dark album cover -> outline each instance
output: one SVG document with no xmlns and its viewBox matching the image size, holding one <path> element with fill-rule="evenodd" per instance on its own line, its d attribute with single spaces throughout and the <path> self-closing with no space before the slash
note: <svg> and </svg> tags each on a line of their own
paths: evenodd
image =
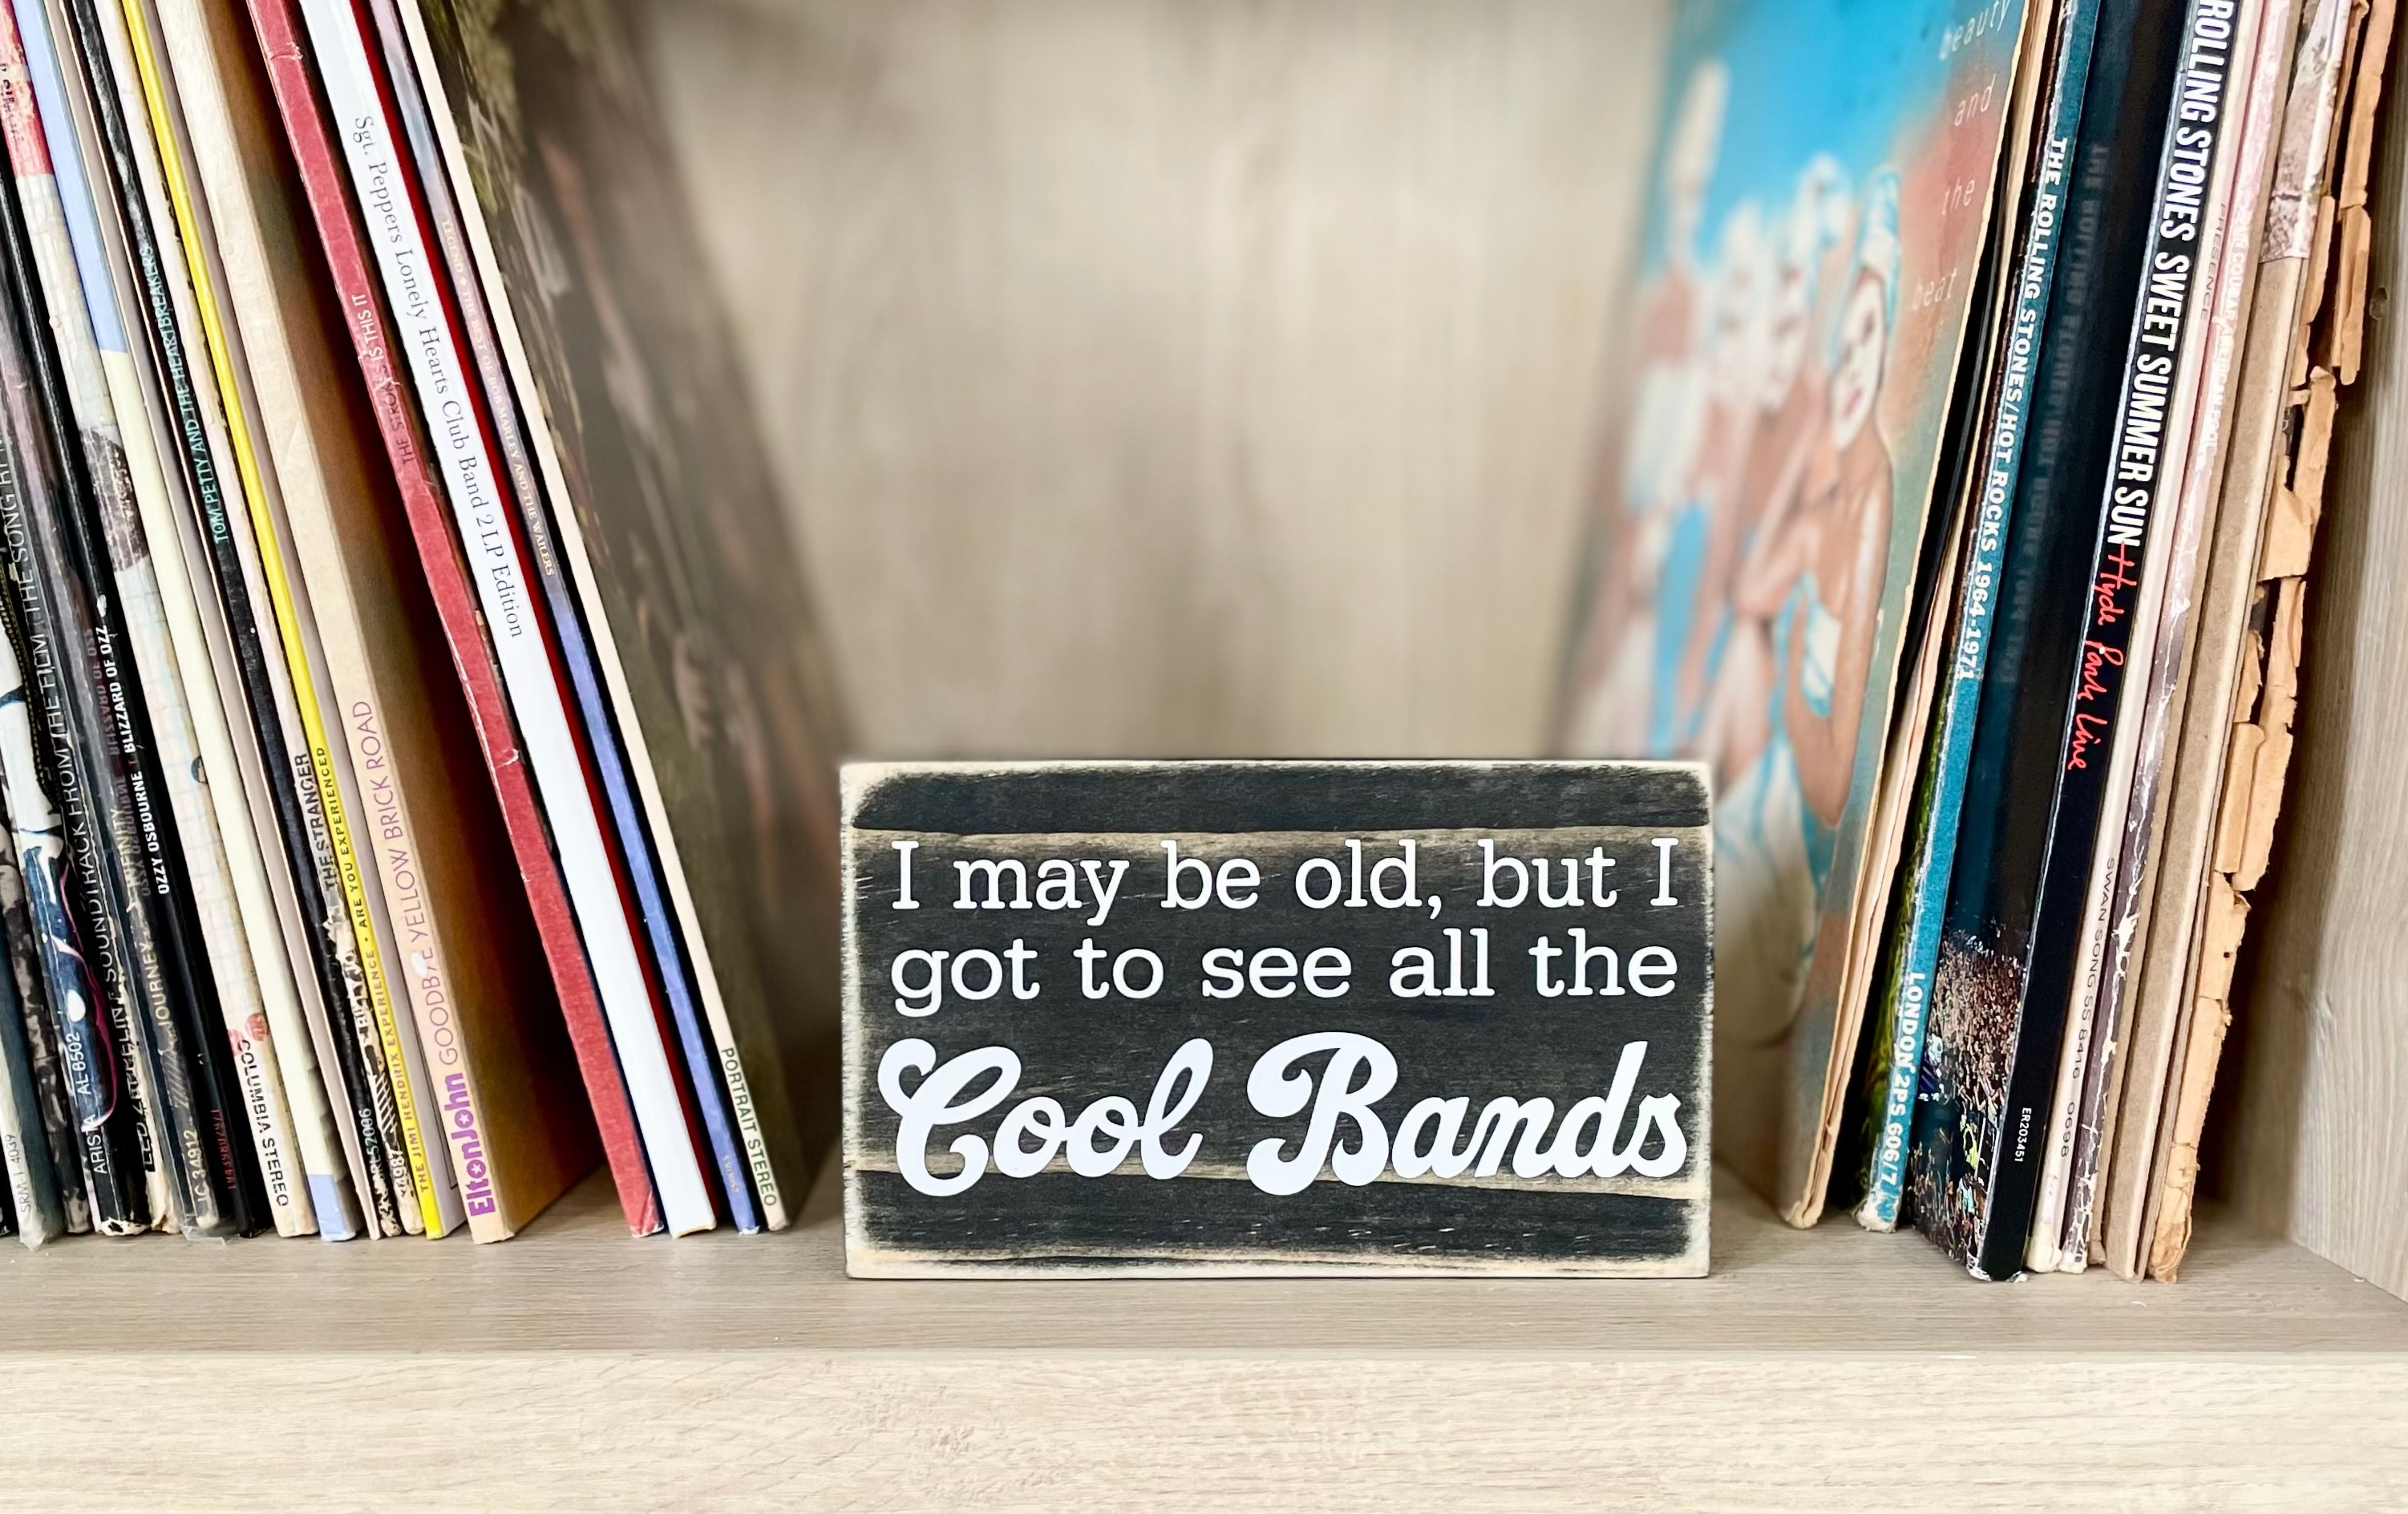
<svg viewBox="0 0 2408 1514">
<path fill-rule="evenodd" d="M 740 1121 L 756 1112 L 773 1171 L 753 1173 L 773 1226 L 800 1207 L 799 1186 L 834 1127 L 837 707 L 794 536 L 774 489 L 700 247 L 625 18 L 603 0 L 476 6 L 430 0 L 416 7 L 437 78 L 424 82 L 457 137 L 500 279 L 494 314 L 523 352 L 557 521 L 598 652 L 624 678 L 613 698 L 705 999 L 732 1027 L 737 1054 L 724 1064 Z"/>
<path fill-rule="evenodd" d="M 2067 1005 L 2060 956 L 2072 953 L 2072 935 L 2051 930 L 2042 908 L 2054 848 L 2079 848 L 2086 877 L 2091 837 L 2060 805 L 2068 729 L 2103 506 L 2114 416 L 2124 381 L 2128 331 L 2150 232 L 2155 177 L 2129 166 L 2158 160 L 2183 19 L 2136 0 L 2114 0 L 2102 10 L 2071 196 L 2062 292 L 2044 334 L 2029 450 L 2024 457 L 2001 581 L 1998 629 L 1974 736 L 1968 792 L 1986 797 L 1964 812 L 1923 1053 L 1909 1174 L 1916 1224 L 1947 1250 L 1986 1275 L 2007 1277 L 2021 1268 L 2031 1196 L 2028 1184 L 1998 1208 L 2001 1176 L 2036 1162 L 2046 1131 L 2014 1128 L 2014 1108 L 2047 1097 Z M 2055 975 L 2056 992 L 2027 979 Z"/>
</svg>

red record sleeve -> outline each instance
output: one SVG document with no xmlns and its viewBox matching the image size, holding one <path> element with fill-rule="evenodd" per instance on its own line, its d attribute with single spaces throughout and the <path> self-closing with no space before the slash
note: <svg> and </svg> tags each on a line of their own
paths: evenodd
<svg viewBox="0 0 2408 1514">
<path fill-rule="evenodd" d="M 443 501 L 438 499 L 413 427 L 408 393 L 394 370 L 379 284 L 352 218 L 344 167 L 320 108 L 292 0 L 247 0 L 278 107 L 408 521 L 495 791 L 571 1036 L 599 1134 L 628 1224 L 639 1235 L 663 1229 L 662 1214 L 608 1025 L 540 809 L 516 741 L 509 707 L 485 643 L 483 628 Z"/>
</svg>

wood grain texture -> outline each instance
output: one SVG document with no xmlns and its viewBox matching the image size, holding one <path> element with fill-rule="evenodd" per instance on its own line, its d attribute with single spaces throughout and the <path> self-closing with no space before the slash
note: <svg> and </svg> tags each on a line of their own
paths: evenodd
<svg viewBox="0 0 2408 1514">
<path fill-rule="evenodd" d="M 2227 1130 L 2228 1181 L 2235 1204 L 2259 1220 L 2394 1293 L 2408 1293 L 2408 517 L 2399 509 L 2400 478 L 2408 475 L 2408 347 L 2387 305 L 2401 275 L 2401 233 L 2408 227 L 2408 135 L 2393 107 L 2377 149 L 2374 235 L 2360 384 L 2341 410 L 2315 573 L 2308 585 L 2296 759 L 2273 869 L 2258 893 L 2264 931 L 2256 971 L 2238 996 L 2227 1066 L 2239 1075 Z"/>
<path fill-rule="evenodd" d="M 1710 1277 L 1671 1281 L 1391 1279 L 887 1282 L 843 1276 L 839 1169 L 827 1161 L 797 1226 L 781 1235 L 630 1239 L 603 1174 L 586 1181 L 509 1244 L 189 1245 L 165 1237 L 0 1250 L 0 1363 L 11 1374 L 33 1357 L 150 1352 L 220 1363 L 419 1352 L 453 1358 L 570 1350 L 612 1363 L 681 1349 L 709 1355 L 936 1353 L 962 1363 L 1036 1351 L 1147 1358 L 1229 1352 L 1326 1359 L 1361 1352 L 1444 1364 L 1468 1357 L 1612 1358 L 1731 1355 L 1781 1361 L 1813 1352 L 1866 1352 L 1869 1370 L 1935 1353 L 1969 1358 L 2147 1356 L 2258 1363 L 2285 1353 L 2376 1367 L 2408 1356 L 2408 1305 L 2211 1205 L 2179 1287 L 2134 1288 L 2095 1272 L 1981 1287 L 1918 1236 L 1871 1235 L 1841 1223 L 1795 1232 L 1725 1168 L 1716 1173 Z"/>
<path fill-rule="evenodd" d="M 602 1364 L 578 1352 L 252 1360 L 236 1365 L 146 1352 L 84 1371 L 41 1358 L 11 1372 L 24 1401 L 0 1464 L 44 1512 L 158 1507 L 165 1479 L 90 1456 L 90 1445 L 141 1420 L 144 1449 L 176 1466 L 174 1506 L 183 1509 L 478 1507 L 521 1509 L 973 1509 L 988 1514 L 1074 1508 L 1353 1510 L 1856 1508 L 1859 1507 L 2395 1510 L 2408 1447 L 2376 1395 L 2408 1387 L 2408 1367 L 2307 1360 L 1910 1359 L 1881 1371 L 1837 1352 L 1791 1360 L 1469 1358 L 1444 1371 L 1355 1354 L 1315 1360 L 1281 1353 L 1146 1363 L 1037 1352 L 973 1362 L 910 1352 L 872 1362 L 796 1352 L 729 1355 L 681 1349 Z M 1880 1422 L 1912 1404 L 1918 1438 L 1914 1456 L 1827 1457 L 1833 1425 Z M 273 1457 L 237 1435 L 275 1436 Z"/>
<path fill-rule="evenodd" d="M 1543 743 L 1576 558 L 1611 311 L 1627 274 L 1666 16 L 1655 0 L 666 0 L 653 13 L 658 78 L 715 269 L 730 294 L 765 432 L 810 556 L 865 753 L 896 755 L 1526 755 Z"/>
<path fill-rule="evenodd" d="M 0 1506 L 58 1509 L 343 1507 L 675 1508 L 1123 1508 L 1858 1507 L 2386 1508 L 2408 1481 L 2408 1306 L 2211 1210 L 2179 1288 L 2132 1289 L 2098 1274 L 1979 1288 L 1921 1241 L 1835 1225 L 1796 1233 L 1731 1183 L 1717 1199 L 1713 1277 L 1685 1282 L 1323 1280 L 878 1283 L 844 1279 L 832 1163 L 800 1224 L 783 1235 L 630 1242 L 603 1181 L 591 1181 L 510 1243 L 188 1246 L 163 1238 L 0 1251 L 0 1376 L 10 1387 L 0 1460 Z M 1905 1403 L 1915 1406 L 1913 1455 L 1834 1454 Z M 93 1455 L 139 1429 L 141 1457 Z"/>
</svg>

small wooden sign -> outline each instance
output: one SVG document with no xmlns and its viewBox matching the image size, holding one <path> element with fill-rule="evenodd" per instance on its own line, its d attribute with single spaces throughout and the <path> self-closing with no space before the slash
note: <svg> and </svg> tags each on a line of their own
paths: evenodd
<svg viewBox="0 0 2408 1514">
<path fill-rule="evenodd" d="M 1383 1272 L 1697 1276 L 1706 1271 L 1709 1225 L 1712 883 L 1707 779 L 1696 764 L 1599 763 L 1201 763 L 852 765 L 844 771 L 846 1217 L 848 1268 L 855 1276 Z"/>
</svg>

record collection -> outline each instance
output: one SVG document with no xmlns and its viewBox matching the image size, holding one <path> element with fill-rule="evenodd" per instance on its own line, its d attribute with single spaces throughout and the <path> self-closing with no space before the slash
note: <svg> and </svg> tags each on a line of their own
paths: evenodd
<svg viewBox="0 0 2408 1514">
<path fill-rule="evenodd" d="M 0 974 L 0 1231 L 36 1246 L 65 1234 L 509 1237 L 601 1164 L 636 1234 L 787 1226 L 832 1136 L 835 1019 L 835 762 L 840 721 L 796 550 L 756 436 L 627 21 L 605 0 L 7 0 L 0 13 L 0 925 L 9 971 Z"/>
<path fill-rule="evenodd" d="M 1717 1098 L 1716 1145 L 1802 1226 L 1842 1206 L 1870 1230 L 1914 1226 L 1981 1278 L 2104 1265 L 2121 1277 L 2175 1277 L 2188 1240 L 2200 1149 L 2252 892 L 2266 875 L 2287 769 L 2302 653 L 2302 604 L 2336 416 L 2358 375 L 2368 295 L 2370 171 L 2395 0 L 1737 0 L 1682 11 L 1654 171 L 1641 273 L 1568 670 L 1563 743 L 1579 753 L 1702 757 L 1716 768 L 1717 1050 L 1726 1085 L 1773 1095 Z"/>
</svg>

